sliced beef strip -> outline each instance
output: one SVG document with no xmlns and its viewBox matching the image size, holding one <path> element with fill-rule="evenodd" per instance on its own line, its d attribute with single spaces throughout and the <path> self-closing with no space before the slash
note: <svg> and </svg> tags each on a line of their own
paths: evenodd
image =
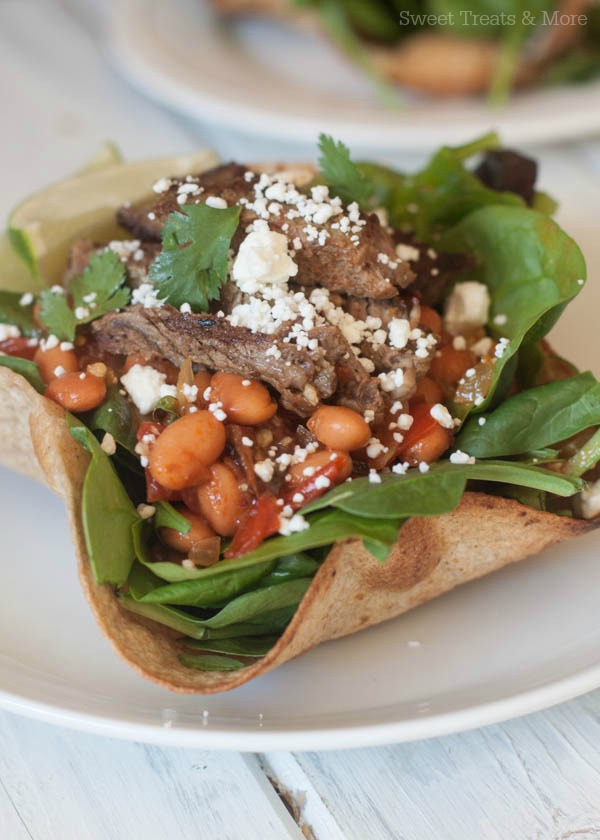
<svg viewBox="0 0 600 840">
<path fill-rule="evenodd" d="M 136 256 L 142 255 L 140 259 L 135 259 L 133 253 L 128 255 L 122 261 L 126 269 L 127 283 L 131 288 L 137 288 L 148 279 L 148 274 L 150 265 L 161 250 L 158 244 L 146 242 L 141 242 L 139 247 L 135 251 Z M 84 238 L 73 245 L 70 252 L 66 272 L 64 276 L 65 286 L 74 278 L 81 275 L 88 265 L 91 255 L 96 252 L 101 253 L 106 250 L 106 246 L 95 243 Z"/>
<path fill-rule="evenodd" d="M 161 358 L 179 366 L 189 357 L 194 364 L 213 370 L 233 372 L 251 378 L 263 379 L 280 393 L 282 406 L 301 416 L 309 416 L 321 400 L 332 397 L 337 388 L 337 379 L 333 365 L 326 359 L 324 350 L 320 348 L 310 351 L 282 341 L 282 337 L 252 333 L 248 328 L 232 326 L 226 319 L 209 316 L 184 314 L 170 306 L 148 309 L 137 305 L 118 313 L 110 313 L 92 324 L 92 332 L 102 351 L 122 354 L 139 353 L 147 359 Z M 280 357 L 269 354 L 274 346 Z"/>
<path fill-rule="evenodd" d="M 462 253 L 439 252 L 427 245 L 416 241 L 412 234 L 402 233 L 396 230 L 393 235 L 397 245 L 406 245 L 418 251 L 418 258 L 406 260 L 416 277 L 409 290 L 411 294 L 414 293 L 418 295 L 423 305 L 435 307 L 442 303 L 450 287 L 457 279 L 462 272 L 466 272 L 474 266 L 474 260 L 469 255 Z"/>
<path fill-rule="evenodd" d="M 319 341 L 319 346 L 325 350 L 327 360 L 335 365 L 338 381 L 338 387 L 336 395 L 336 403 L 351 408 L 363 415 L 366 410 L 373 410 L 376 420 L 382 419 L 385 407 L 377 379 L 371 378 L 338 328 L 329 325 L 316 327 L 308 334 Z"/>
<path fill-rule="evenodd" d="M 329 236 L 324 246 L 310 240 L 308 223 L 302 218 L 288 219 L 285 211 L 278 216 L 271 213 L 268 222 L 271 229 L 285 234 L 291 243 L 298 238 L 303 246 L 295 251 L 301 282 L 308 286 L 319 286 L 344 293 L 377 298 L 391 298 L 397 294 L 397 289 L 407 287 L 415 278 L 408 263 L 395 261 L 395 243 L 389 232 L 383 227 L 375 214 L 361 217 L 366 223 L 360 232 L 358 245 L 352 242 L 349 235 L 333 228 L 336 217 L 316 229 L 326 230 Z M 160 195 L 152 205 L 136 209 L 129 205 L 120 209 L 117 215 L 119 223 L 138 238 L 158 242 L 163 223 L 169 213 L 186 210 L 177 201 L 177 190 L 182 181 L 174 180 L 172 186 Z M 253 201 L 255 179 L 249 182 L 245 180 L 246 167 L 230 163 L 202 174 L 194 180 L 204 190 L 200 196 L 191 196 L 187 201 L 200 203 L 210 195 L 221 197 L 230 205 L 237 203 L 242 199 Z M 234 250 L 238 247 L 246 227 L 259 217 L 255 212 L 245 207 L 241 211 L 239 231 L 233 241 Z M 384 255 L 396 268 L 381 264 L 380 255 Z"/>
</svg>

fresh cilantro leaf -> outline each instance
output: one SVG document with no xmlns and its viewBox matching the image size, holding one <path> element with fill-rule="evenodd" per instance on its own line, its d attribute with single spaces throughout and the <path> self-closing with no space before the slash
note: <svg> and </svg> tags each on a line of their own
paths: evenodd
<svg viewBox="0 0 600 840">
<path fill-rule="evenodd" d="M 161 296 L 174 306 L 178 307 L 188 302 L 195 311 L 206 310 L 209 301 L 218 298 L 222 287 L 227 280 L 228 253 L 233 236 L 238 226 L 241 207 L 235 206 L 224 209 L 213 208 L 203 204 L 187 206 L 183 211 L 169 214 L 163 228 L 163 249 L 151 267 L 150 276 L 160 290 Z"/>
<path fill-rule="evenodd" d="M 72 308 L 62 290 L 44 290 L 40 296 L 40 320 L 50 331 L 60 339 L 73 341 L 77 325 L 86 324 L 112 311 L 126 306 L 130 298 L 130 290 L 124 286 L 126 276 L 124 266 L 116 253 L 109 249 L 100 253 L 96 252 L 91 255 L 88 265 L 82 274 L 71 281 L 68 291 L 72 299 Z"/>
<path fill-rule="evenodd" d="M 39 319 L 51 334 L 55 335 L 62 340 L 73 341 L 77 322 L 73 311 L 70 307 L 66 297 L 62 292 L 47 289 L 42 291 L 39 297 L 40 308 L 39 313 Z"/>
<path fill-rule="evenodd" d="M 95 252 L 90 256 L 89 264 L 80 276 L 72 280 L 69 286 L 69 291 L 72 295 L 75 314 L 78 324 L 88 323 L 116 309 L 120 309 L 128 303 L 130 298 L 130 290 L 123 285 L 125 281 L 125 268 L 118 255 L 110 249 L 100 253 Z M 83 310 L 87 309 L 87 314 L 83 314 Z M 82 310 L 80 314 L 77 310 Z"/>
<path fill-rule="evenodd" d="M 321 153 L 319 164 L 322 174 L 334 193 L 346 203 L 357 202 L 362 209 L 367 207 L 372 194 L 372 188 L 365 176 L 351 159 L 349 149 L 340 141 L 336 142 L 333 138 L 321 133 L 319 140 L 319 149 Z"/>
</svg>

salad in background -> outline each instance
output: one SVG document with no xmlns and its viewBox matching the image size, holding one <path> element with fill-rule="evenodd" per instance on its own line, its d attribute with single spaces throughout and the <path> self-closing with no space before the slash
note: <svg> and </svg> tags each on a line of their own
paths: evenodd
<svg viewBox="0 0 600 840">
<path fill-rule="evenodd" d="M 553 4 L 543 0 L 497 2 L 493 0 L 479 0 L 466 4 L 450 0 L 373 0 L 366 2 L 359 0 L 212 0 L 213 5 L 225 15 L 267 15 L 322 29 L 340 49 L 364 70 L 377 83 L 386 99 L 390 100 L 392 88 L 397 85 L 436 96 L 457 96 L 485 94 L 496 104 L 502 103 L 513 90 L 524 87 L 586 81 L 600 74 L 600 8 L 591 0 L 562 0 Z"/>
</svg>

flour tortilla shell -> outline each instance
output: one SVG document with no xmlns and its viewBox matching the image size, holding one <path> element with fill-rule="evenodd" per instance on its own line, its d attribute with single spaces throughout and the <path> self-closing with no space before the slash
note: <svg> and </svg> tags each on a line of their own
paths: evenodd
<svg viewBox="0 0 600 840">
<path fill-rule="evenodd" d="M 324 641 L 344 636 L 401 614 L 458 586 L 593 528 L 593 522 L 568 519 L 530 509 L 515 502 L 479 493 L 466 493 L 459 507 L 452 513 L 436 517 L 411 519 L 401 530 L 399 540 L 385 564 L 378 563 L 363 548 L 360 541 L 351 539 L 336 544 L 322 564 L 291 622 L 273 649 L 262 659 L 236 672 L 202 672 L 180 665 L 178 655 L 182 650 L 177 633 L 122 609 L 111 587 L 94 583 L 86 550 L 80 511 L 81 489 L 90 457 L 69 434 L 62 409 L 37 393 L 23 378 L 7 368 L 0 368 L 0 463 L 43 482 L 61 496 L 67 508 L 77 557 L 80 581 L 99 624 L 117 652 L 142 675 L 176 692 L 206 694 L 229 690 L 267 672 Z"/>
</svg>

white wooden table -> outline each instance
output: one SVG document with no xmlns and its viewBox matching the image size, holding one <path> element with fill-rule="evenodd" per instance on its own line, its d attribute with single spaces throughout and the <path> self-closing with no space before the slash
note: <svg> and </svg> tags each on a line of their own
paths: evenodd
<svg viewBox="0 0 600 840">
<path fill-rule="evenodd" d="M 282 840 L 289 838 L 401 840 L 589 840 L 600 837 L 600 691 L 539 714 L 478 731 L 413 744 L 339 753 L 246 755 L 163 748 L 91 737 L 0 712 L 0 839 L 5 840 L 162 840 L 167 837 L 213 840 Z M 176 153 L 211 144 L 225 157 L 256 158 L 290 154 L 275 143 L 263 143 L 189 124 L 142 100 L 115 75 L 99 50 L 106 3 L 80 0 L 0 0 L 0 83 L 2 95 L 2 180 L 0 216 L 25 194 L 83 164 L 106 139 L 116 139 L 127 157 Z M 585 162 L 600 172 L 600 144 L 589 143 L 546 153 L 546 158 L 566 167 Z"/>
</svg>

